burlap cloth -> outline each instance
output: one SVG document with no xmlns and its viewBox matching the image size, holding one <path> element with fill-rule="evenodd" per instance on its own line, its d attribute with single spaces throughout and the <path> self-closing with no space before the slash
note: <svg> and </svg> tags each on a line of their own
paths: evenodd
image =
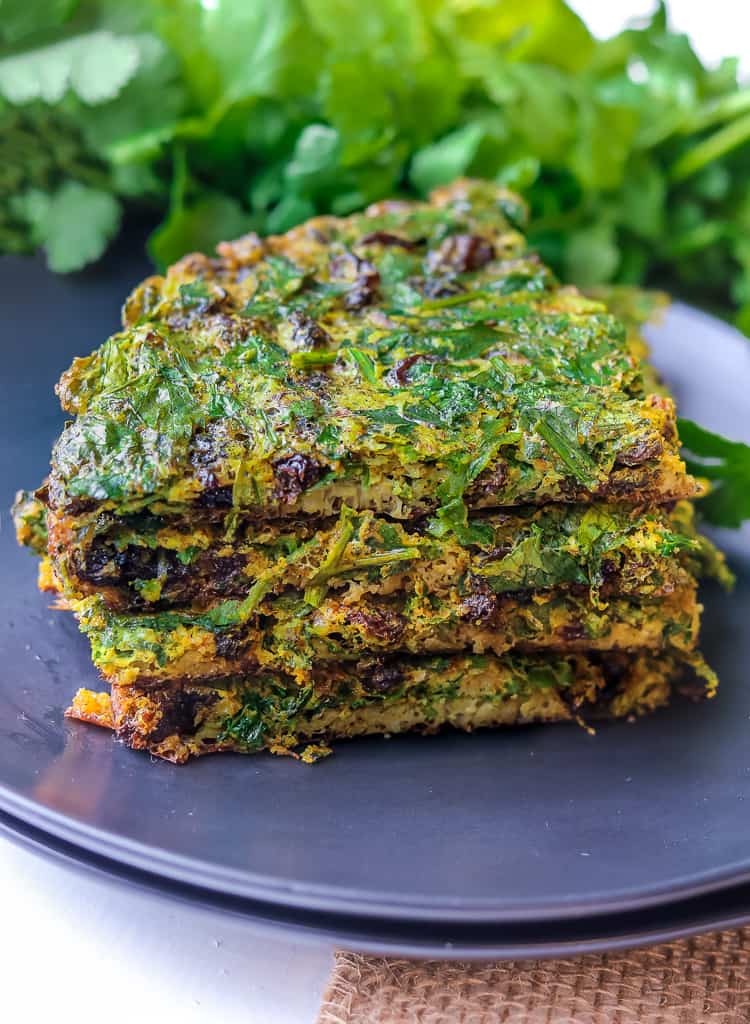
<svg viewBox="0 0 750 1024">
<path fill-rule="evenodd" d="M 627 952 L 542 961 L 475 963 L 395 960 L 338 952 L 317 1024 L 748 1024 L 750 1020 L 750 927 Z"/>
</svg>

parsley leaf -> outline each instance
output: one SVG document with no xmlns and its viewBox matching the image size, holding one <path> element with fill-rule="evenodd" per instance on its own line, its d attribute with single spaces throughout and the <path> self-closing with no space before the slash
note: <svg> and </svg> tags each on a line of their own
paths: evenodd
<svg viewBox="0 0 750 1024">
<path fill-rule="evenodd" d="M 367 382 L 373 386 L 377 386 L 379 382 L 375 364 L 370 356 L 364 351 L 351 345 L 346 350 L 347 354 L 351 359 L 358 369 L 361 375 Z"/>
<path fill-rule="evenodd" d="M 49 268 L 60 273 L 77 270 L 99 257 L 118 230 L 121 214 L 120 204 L 115 197 L 101 190 L 91 188 L 70 180 L 51 196 L 37 191 L 26 194 L 24 211 L 33 227 L 35 240 L 45 248 Z"/>
<path fill-rule="evenodd" d="M 11 55 L 0 60 L 0 94 L 15 105 L 40 100 L 51 104 L 61 101 L 69 90 L 85 103 L 93 105 L 113 99 L 136 72 L 139 62 L 139 49 L 134 39 L 126 36 L 119 37 L 108 31 L 95 31 L 25 52 Z"/>
<path fill-rule="evenodd" d="M 189 251 L 197 249 L 210 251 L 217 242 L 227 238 L 237 237 L 249 229 L 251 222 L 250 218 L 236 201 L 222 194 L 209 194 L 192 204 L 185 205 L 181 202 L 175 205 L 166 220 L 149 238 L 149 251 L 156 264 L 163 268 Z"/>
<path fill-rule="evenodd" d="M 680 435 L 685 451 L 686 460 L 689 470 L 698 476 L 707 478 L 711 483 L 711 492 L 698 506 L 707 521 L 715 525 L 733 528 L 739 527 L 744 519 L 750 519 L 750 446 L 741 442 L 729 440 L 686 419 L 680 419 L 678 423 Z"/>
<path fill-rule="evenodd" d="M 546 410 L 533 424 L 533 428 L 557 454 L 562 462 L 581 484 L 590 489 L 595 489 L 599 482 L 596 462 L 582 445 L 578 435 L 577 418 L 573 411 L 563 405 Z"/>
</svg>

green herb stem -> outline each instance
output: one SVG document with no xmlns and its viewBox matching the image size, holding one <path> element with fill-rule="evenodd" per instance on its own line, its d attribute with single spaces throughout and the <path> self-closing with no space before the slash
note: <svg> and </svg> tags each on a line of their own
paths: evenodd
<svg viewBox="0 0 750 1024">
<path fill-rule="evenodd" d="M 731 122 L 684 153 L 672 166 L 669 172 L 670 179 L 674 182 L 681 182 L 750 140 L 750 113 L 748 115 Z"/>
<path fill-rule="evenodd" d="M 312 350 L 310 351 L 299 351 L 291 354 L 290 361 L 293 368 L 299 370 L 309 370 L 331 366 L 337 361 L 338 356 L 338 352 L 332 351 L 322 351 Z"/>
</svg>

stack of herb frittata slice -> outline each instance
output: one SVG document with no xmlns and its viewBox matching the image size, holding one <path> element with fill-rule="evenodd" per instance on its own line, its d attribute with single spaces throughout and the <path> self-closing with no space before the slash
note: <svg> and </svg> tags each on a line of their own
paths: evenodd
<svg viewBox="0 0 750 1024">
<path fill-rule="evenodd" d="M 691 500 L 701 492 L 680 459 L 673 401 L 654 385 L 640 342 L 600 303 L 561 286 L 525 245 L 521 202 L 492 184 L 462 180 L 433 194 L 431 203 L 385 202 L 348 218 L 319 217 L 277 238 L 250 236 L 219 246 L 217 259 L 195 254 L 137 288 L 124 305 L 124 329 L 65 373 L 57 390 L 71 419 L 54 449 L 50 479 L 34 496 L 21 495 L 15 512 L 20 540 L 46 552 L 41 579 L 77 616 L 111 694 L 77 693 L 69 715 L 111 726 L 131 745 L 177 761 L 209 751 L 269 749 L 314 759 L 337 736 L 544 721 L 638 715 L 666 702 L 671 689 L 692 673 L 710 695 L 716 682 L 696 651 L 699 619 L 695 577 L 707 563 L 723 574 L 723 561 L 693 529 Z"/>
</svg>

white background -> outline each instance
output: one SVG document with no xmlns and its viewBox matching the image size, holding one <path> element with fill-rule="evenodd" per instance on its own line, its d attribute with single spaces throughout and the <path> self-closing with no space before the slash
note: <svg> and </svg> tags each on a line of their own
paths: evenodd
<svg viewBox="0 0 750 1024">
<path fill-rule="evenodd" d="M 332 951 L 324 946 L 301 945 L 255 933 L 247 925 L 93 880 L 29 854 L 0 839 L 0 993 L 2 1021 L 42 1021 L 119 1024 L 152 1024 L 313 1024 L 332 961 Z M 742 56 L 745 73 L 750 69 L 749 19 L 745 0 L 671 0 L 672 24 L 690 34 L 701 56 L 714 62 L 726 54 Z M 654 5 L 646 0 L 578 0 L 572 4 L 598 35 L 618 31 L 627 17 L 648 13 Z"/>
</svg>

